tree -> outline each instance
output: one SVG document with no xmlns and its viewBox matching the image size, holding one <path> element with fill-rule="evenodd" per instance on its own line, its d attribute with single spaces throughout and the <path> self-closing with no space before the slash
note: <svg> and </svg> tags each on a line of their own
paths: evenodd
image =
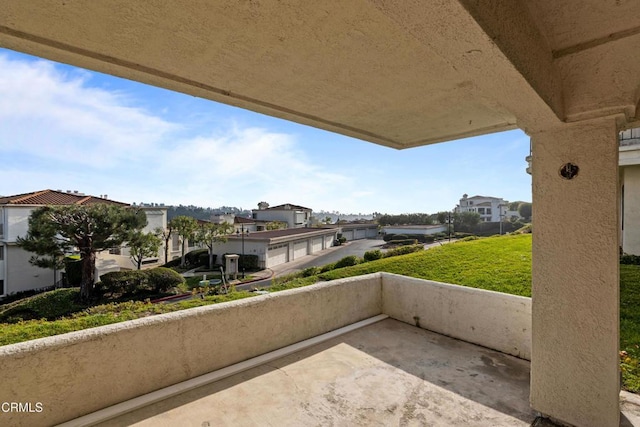
<svg viewBox="0 0 640 427">
<path fill-rule="evenodd" d="M 36 254 L 57 254 L 66 252 L 72 246 L 79 251 L 82 270 L 82 277 L 80 285 L 80 294 L 82 299 L 86 301 L 93 297 L 94 286 L 96 253 L 114 247 L 120 246 L 136 230 L 142 229 L 147 224 L 145 212 L 140 209 L 104 204 L 86 205 L 45 206 L 37 209 L 33 212 L 29 220 L 29 228 L 24 241 L 29 241 L 28 246 L 36 249 Z"/>
<path fill-rule="evenodd" d="M 181 215 L 177 216 L 171 220 L 169 226 L 176 232 L 179 237 L 179 241 L 181 246 L 181 266 L 185 266 L 185 247 L 186 241 L 193 238 L 198 226 L 197 220 L 191 217 Z"/>
<path fill-rule="evenodd" d="M 33 252 L 36 254 L 29 259 L 29 263 L 38 267 L 52 269 L 54 274 L 53 284 L 55 285 L 57 276 L 57 271 L 63 269 L 65 266 L 64 258 L 66 253 L 71 252 L 72 248 L 69 240 L 58 235 L 56 230 L 50 222 L 46 220 L 46 212 L 43 210 L 37 210 L 33 212 L 28 221 L 30 231 L 24 238 L 20 237 L 17 238 L 17 245 L 29 252 Z"/>
<path fill-rule="evenodd" d="M 519 215 L 525 219 L 526 221 L 530 221 L 532 214 L 532 203 L 522 202 L 518 207 L 518 211 Z"/>
<path fill-rule="evenodd" d="M 162 239 L 164 243 L 164 264 L 168 264 L 169 242 L 173 234 L 174 230 L 170 221 L 167 225 L 167 228 L 163 229 L 164 228 L 159 227 L 154 230 L 156 235 Z"/>
<path fill-rule="evenodd" d="M 208 248 L 209 258 L 209 269 L 213 269 L 213 248 L 216 242 L 226 242 L 227 238 L 226 236 L 234 231 L 234 226 L 226 222 L 220 223 L 222 224 L 208 223 L 201 224 L 195 232 L 194 238 L 196 242 L 203 244 Z"/>
<path fill-rule="evenodd" d="M 460 231 L 471 231 L 480 221 L 480 215 L 475 212 L 467 212 L 453 213 L 453 219 L 454 229 Z"/>
<path fill-rule="evenodd" d="M 130 252 L 130 256 L 139 271 L 141 269 L 142 259 L 157 256 L 162 240 L 157 234 L 151 233 L 144 233 L 139 230 L 135 230 L 128 238 L 128 245 Z"/>
<path fill-rule="evenodd" d="M 286 229 L 287 227 L 287 223 L 282 221 L 271 221 L 266 224 L 266 230 L 275 230 Z"/>
</svg>

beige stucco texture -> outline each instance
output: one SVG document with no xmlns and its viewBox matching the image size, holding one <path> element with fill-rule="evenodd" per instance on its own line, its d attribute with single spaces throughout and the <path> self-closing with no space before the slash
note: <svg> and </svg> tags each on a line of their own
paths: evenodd
<svg viewBox="0 0 640 427">
<path fill-rule="evenodd" d="M 0 425 L 46 426 L 65 421 L 105 407 L 224 367 L 376 315 L 381 312 L 381 280 L 378 275 L 361 280 L 315 285 L 312 291 L 301 289 L 146 318 L 8 346 L 0 347 L 0 364 L 3 368 L 3 377 L 0 386 L 0 401 L 42 402 L 44 412 L 26 414 L 0 413 Z"/>
<path fill-rule="evenodd" d="M 562 131 L 541 133 L 533 136 L 533 221 L 535 228 L 533 239 L 533 278 L 532 301 L 533 323 L 531 401 L 534 408 L 574 425 L 601 427 L 618 425 L 619 368 L 618 363 L 619 330 L 618 241 L 618 151 L 615 121 L 611 119 L 568 127 Z M 565 179 L 560 174 L 560 168 L 569 162 L 580 168 L 574 179 Z"/>
</svg>

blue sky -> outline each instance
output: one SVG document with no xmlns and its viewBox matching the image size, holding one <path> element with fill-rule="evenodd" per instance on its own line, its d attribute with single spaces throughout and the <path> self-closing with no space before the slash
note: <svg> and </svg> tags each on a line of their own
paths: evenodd
<svg viewBox="0 0 640 427">
<path fill-rule="evenodd" d="M 314 209 L 350 213 L 389 213 L 434 212 L 453 209 L 463 193 L 501 197 L 511 201 L 531 199 L 531 178 L 525 171 L 525 157 L 529 152 L 529 138 L 519 130 L 398 151 L 393 149 L 217 103 L 5 50 L 0 48 L 0 195 L 11 195 L 45 189 L 77 190 L 92 195 L 107 194 L 111 199 L 131 203 L 149 202 L 215 207 L 224 205 L 252 209 L 262 200 L 271 204 L 294 203 Z"/>
</svg>

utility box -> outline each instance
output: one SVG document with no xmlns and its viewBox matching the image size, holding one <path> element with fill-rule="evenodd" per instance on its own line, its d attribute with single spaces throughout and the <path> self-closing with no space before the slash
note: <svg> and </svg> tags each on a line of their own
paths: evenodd
<svg viewBox="0 0 640 427">
<path fill-rule="evenodd" d="M 237 276 L 239 271 L 239 255 L 235 254 L 226 254 L 226 277 L 228 281 L 231 275 L 233 280 L 237 280 Z"/>
</svg>

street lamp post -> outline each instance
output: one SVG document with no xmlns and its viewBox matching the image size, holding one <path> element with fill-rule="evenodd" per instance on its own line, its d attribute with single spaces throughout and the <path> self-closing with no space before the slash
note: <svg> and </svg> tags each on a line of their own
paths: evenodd
<svg viewBox="0 0 640 427">
<path fill-rule="evenodd" d="M 244 224 L 241 224 L 241 232 L 240 230 L 236 230 L 236 235 L 240 234 L 241 236 L 242 254 L 240 259 L 239 262 L 242 262 L 243 266 L 242 267 L 242 276 L 243 280 L 245 277 L 244 254 L 245 250 L 244 241 L 245 235 Z M 250 230 L 246 230 L 246 234 L 248 235 Z"/>
</svg>

